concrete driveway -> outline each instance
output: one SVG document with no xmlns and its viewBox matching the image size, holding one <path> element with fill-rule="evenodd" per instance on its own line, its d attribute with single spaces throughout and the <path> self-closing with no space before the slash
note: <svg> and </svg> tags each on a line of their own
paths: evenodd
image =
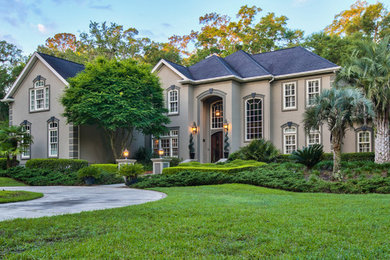
<svg viewBox="0 0 390 260">
<path fill-rule="evenodd" d="M 18 218 L 32 218 L 65 214 L 104 209 L 122 207 L 132 205 L 140 204 L 161 199 L 166 197 L 166 194 L 154 191 L 134 189 L 127 188 L 124 184 L 116 184 L 114 185 L 107 185 L 83 187 L 81 186 L 34 186 L 12 187 L 0 187 L 0 190 L 21 190 L 44 193 L 44 197 L 30 201 L 11 203 L 0 204 L 0 221 Z"/>
</svg>

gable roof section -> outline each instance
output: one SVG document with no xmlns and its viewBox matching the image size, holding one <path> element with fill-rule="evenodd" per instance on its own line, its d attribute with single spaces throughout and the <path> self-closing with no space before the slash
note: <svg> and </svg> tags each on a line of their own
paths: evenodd
<svg viewBox="0 0 390 260">
<path fill-rule="evenodd" d="M 49 55 L 41 53 L 38 53 L 52 68 L 60 74 L 62 78 L 66 80 L 67 79 L 76 76 L 76 74 L 84 70 L 84 65 L 80 64 L 74 62 L 59 58 Z"/>
<path fill-rule="evenodd" d="M 152 72 L 160 68 L 162 64 L 165 64 L 182 77 L 185 83 L 199 83 L 208 81 L 228 79 L 234 79 L 240 81 L 248 81 L 260 78 L 279 78 L 303 75 L 303 74 L 320 73 L 329 72 L 341 68 L 333 63 L 309 51 L 302 47 L 292 47 L 275 51 L 251 55 L 241 50 L 234 53 L 224 58 L 222 58 L 216 55 L 212 55 L 201 61 L 189 67 L 182 66 L 162 59 L 154 68 Z"/>
<path fill-rule="evenodd" d="M 4 102 L 12 102 L 13 100 L 12 96 L 17 90 L 21 83 L 35 63 L 36 61 L 40 61 L 55 75 L 66 85 L 68 85 L 67 78 L 72 77 L 84 69 L 83 65 L 59 58 L 45 54 L 41 53 L 35 52 L 31 57 L 22 71 L 17 78 L 14 83 L 9 90 L 6 95 L 1 101 Z"/>
<path fill-rule="evenodd" d="M 338 67 L 337 65 L 309 51 L 302 47 L 295 47 L 269 52 L 252 55 L 255 60 L 269 71 L 272 75 L 277 76 L 304 72 Z"/>
</svg>

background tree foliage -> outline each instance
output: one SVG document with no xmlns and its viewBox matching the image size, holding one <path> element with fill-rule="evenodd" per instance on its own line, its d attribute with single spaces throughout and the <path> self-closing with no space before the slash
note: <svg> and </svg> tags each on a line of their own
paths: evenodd
<svg viewBox="0 0 390 260">
<path fill-rule="evenodd" d="M 299 30 L 294 30 L 287 28 L 287 22 L 288 18 L 285 16 L 276 17 L 274 13 L 270 13 L 258 18 L 258 14 L 263 10 L 255 6 L 249 7 L 246 5 L 241 7 L 237 14 L 237 21 L 228 16 L 215 13 L 209 13 L 199 18 L 199 23 L 203 26 L 200 31 L 191 31 L 189 35 L 179 36 L 175 35 L 169 38 L 171 44 L 181 51 L 182 54 L 188 58 L 187 64 L 192 64 L 213 53 L 218 53 L 222 56 L 226 56 L 240 49 L 251 53 L 255 53 L 274 50 L 279 48 L 298 45 L 303 38 L 303 31 Z M 196 49 L 191 51 L 192 44 Z"/>
<path fill-rule="evenodd" d="M 134 131 L 139 131 L 145 134 L 151 134 L 158 135 L 166 130 L 163 125 L 169 123 L 169 119 L 164 115 L 166 111 L 163 104 L 163 94 L 157 77 L 150 72 L 150 66 L 138 62 L 134 60 L 128 59 L 119 61 L 115 59 L 110 60 L 103 57 L 99 57 L 95 61 L 86 64 L 85 70 L 73 78 L 69 80 L 70 86 L 66 89 L 61 101 L 65 109 L 65 115 L 68 121 L 76 125 L 96 125 L 102 128 L 107 135 L 110 141 L 110 145 L 114 158 L 119 158 L 120 154 L 126 147 L 130 147 L 132 140 Z"/>
<path fill-rule="evenodd" d="M 21 50 L 14 45 L 5 41 L 0 41 L 0 100 L 4 98 L 8 89 L 12 84 L 15 80 L 23 68 L 24 67 L 22 53 L 21 55 Z M 0 122 L 8 120 L 8 104 L 0 102 Z"/>
</svg>

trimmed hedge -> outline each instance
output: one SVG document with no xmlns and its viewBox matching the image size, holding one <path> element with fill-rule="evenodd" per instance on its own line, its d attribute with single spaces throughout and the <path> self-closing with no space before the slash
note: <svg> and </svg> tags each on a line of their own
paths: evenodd
<svg viewBox="0 0 390 260">
<path fill-rule="evenodd" d="M 373 152 L 364 152 L 360 153 L 342 153 L 341 158 L 342 161 L 350 161 L 348 162 L 355 161 L 375 161 L 375 153 Z M 333 160 L 333 153 L 324 153 L 323 158 L 323 160 Z"/>
<path fill-rule="evenodd" d="M 116 164 L 91 164 L 90 166 L 99 168 L 104 171 L 109 173 L 116 174 L 118 170 L 118 165 Z"/>
<path fill-rule="evenodd" d="M 136 184 L 131 185 L 131 187 L 140 188 L 186 186 L 211 185 L 229 183 L 240 183 L 299 192 L 316 192 L 339 193 L 390 193 L 390 178 L 376 175 L 369 178 L 355 178 L 340 182 L 334 182 L 326 181 L 314 175 L 307 178 L 304 173 L 304 168 L 301 164 L 287 163 L 282 164 L 272 163 L 251 171 L 239 172 L 235 174 L 229 174 L 217 172 L 184 171 L 169 175 L 155 175 L 140 177 Z"/>
<path fill-rule="evenodd" d="M 100 176 L 96 179 L 95 183 L 98 184 L 112 184 L 123 183 L 124 179 L 120 176 L 117 174 L 118 166 L 117 164 L 93 164 L 89 166 L 96 167 L 102 170 L 102 172 Z"/>
<path fill-rule="evenodd" d="M 36 169 L 46 169 L 55 171 L 68 172 L 76 172 L 80 169 L 88 166 L 88 161 L 84 160 L 74 159 L 56 159 L 51 158 L 47 159 L 31 159 L 26 162 L 26 166 L 27 168 Z"/>
<path fill-rule="evenodd" d="M 174 174 L 183 171 L 211 172 L 217 172 L 226 173 L 230 174 L 247 170 L 253 170 L 261 166 L 266 165 L 266 163 L 254 161 L 236 160 L 228 163 L 222 164 L 214 164 L 210 163 L 202 164 L 198 162 L 183 163 L 178 166 L 174 167 L 164 168 L 163 170 L 163 174 Z"/>
</svg>

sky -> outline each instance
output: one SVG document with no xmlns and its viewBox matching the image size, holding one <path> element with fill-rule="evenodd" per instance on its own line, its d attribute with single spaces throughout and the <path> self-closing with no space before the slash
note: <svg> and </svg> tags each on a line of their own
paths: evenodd
<svg viewBox="0 0 390 260">
<path fill-rule="evenodd" d="M 100 22 L 114 22 L 127 28 L 134 27 L 139 31 L 139 36 L 148 37 L 155 41 L 166 42 L 170 36 L 189 34 L 191 30 L 200 30 L 199 17 L 207 13 L 216 12 L 234 17 L 239 9 L 243 5 L 251 6 L 256 5 L 264 10 L 259 15 L 274 12 L 277 16 L 284 15 L 288 17 L 288 27 L 292 29 L 299 29 L 304 30 L 306 36 L 314 32 L 319 32 L 332 22 L 335 15 L 344 10 L 348 9 L 355 0 L 223 0 L 126 0 L 20 0 L 0 0 L 0 40 L 5 40 L 16 45 L 23 51 L 24 55 L 28 55 L 34 52 L 38 45 L 44 44 L 47 38 L 51 37 L 58 33 L 72 33 L 78 36 L 83 32 L 88 32 L 89 21 Z M 390 7 L 390 0 L 382 0 L 386 7 Z M 376 0 L 368 0 L 369 3 L 376 3 Z"/>
</svg>

